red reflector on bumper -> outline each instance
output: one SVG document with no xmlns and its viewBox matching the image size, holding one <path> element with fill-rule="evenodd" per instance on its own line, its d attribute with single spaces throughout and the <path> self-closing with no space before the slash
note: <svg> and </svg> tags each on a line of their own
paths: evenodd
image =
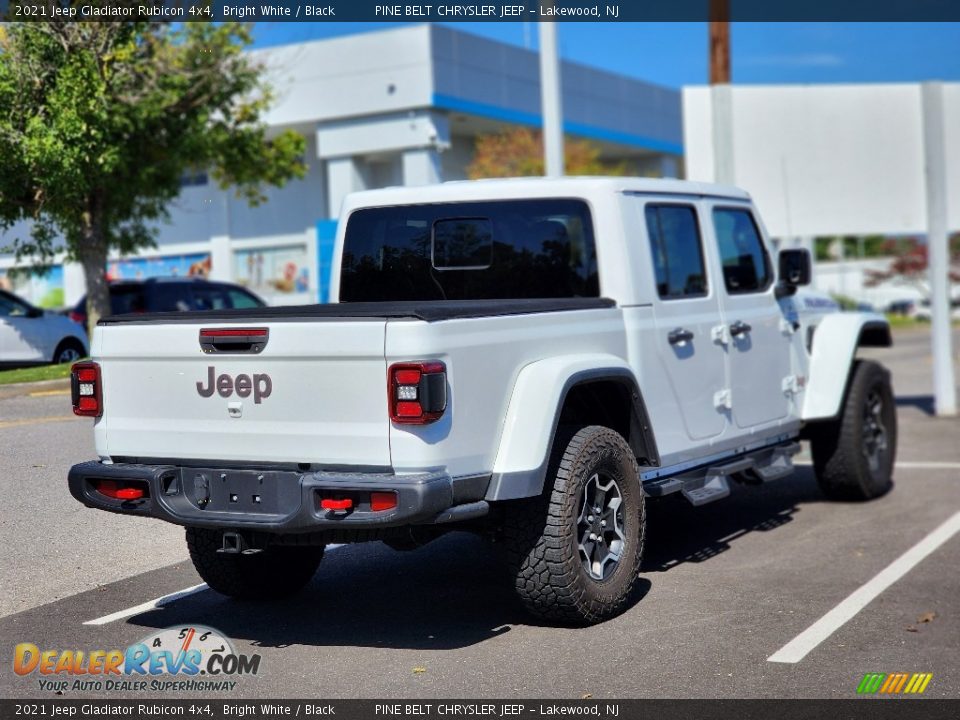
<svg viewBox="0 0 960 720">
<path fill-rule="evenodd" d="M 125 500 L 131 500 L 143 498 L 147 495 L 146 490 L 146 485 L 143 483 L 136 483 L 144 487 L 134 487 L 128 486 L 120 487 L 116 481 L 110 480 L 93 480 L 92 483 L 97 492 L 111 498 Z"/>
<path fill-rule="evenodd" d="M 138 488 L 131 488 L 121 488 L 116 491 L 114 497 L 121 499 L 138 499 L 144 496 L 143 490 Z"/>
<path fill-rule="evenodd" d="M 392 509 L 397 506 L 397 494 L 394 492 L 372 492 L 370 501 L 371 511 L 380 511 Z"/>
<path fill-rule="evenodd" d="M 350 498 L 338 500 L 328 498 L 321 500 L 321 508 L 327 510 L 348 510 L 353 506 L 353 502 Z"/>
</svg>

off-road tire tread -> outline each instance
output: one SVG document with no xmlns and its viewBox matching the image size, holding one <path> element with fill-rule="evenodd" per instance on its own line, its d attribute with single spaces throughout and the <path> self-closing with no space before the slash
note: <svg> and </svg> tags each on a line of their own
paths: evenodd
<svg viewBox="0 0 960 720">
<path fill-rule="evenodd" d="M 811 434 L 811 450 L 816 477 L 822 491 L 829 499 L 845 501 L 864 501 L 883 496 L 892 486 L 892 469 L 895 458 L 897 429 L 895 413 L 888 429 L 888 441 L 892 447 L 889 471 L 878 478 L 873 478 L 862 454 L 860 424 L 862 420 L 862 407 L 867 390 L 878 380 L 885 385 L 884 402 L 893 407 L 893 394 L 889 384 L 889 373 L 880 364 L 866 360 L 857 360 L 851 370 L 849 385 L 840 415 L 837 419 L 815 425 Z"/>
<path fill-rule="evenodd" d="M 642 555 L 645 525 L 643 494 L 639 484 L 639 473 L 633 453 L 626 441 L 615 431 L 603 426 L 589 426 L 582 428 L 561 428 L 555 439 L 545 493 L 539 497 L 514 503 L 504 527 L 504 537 L 508 563 L 514 577 L 515 589 L 522 603 L 531 614 L 548 621 L 576 625 L 589 625 L 616 616 L 626 608 L 638 577 Z M 620 559 L 630 567 L 626 584 L 620 584 L 609 593 L 596 595 L 588 585 L 594 582 L 583 573 L 579 556 L 569 557 L 569 505 L 577 502 L 580 493 L 576 491 L 576 469 L 580 460 L 588 453 L 612 452 L 621 458 L 629 458 L 639 506 L 638 544 L 633 557 Z"/>
</svg>

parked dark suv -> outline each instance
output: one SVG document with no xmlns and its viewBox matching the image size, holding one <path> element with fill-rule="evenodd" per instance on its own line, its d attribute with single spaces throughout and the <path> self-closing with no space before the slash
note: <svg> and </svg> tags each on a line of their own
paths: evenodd
<svg viewBox="0 0 960 720">
<path fill-rule="evenodd" d="M 216 310 L 232 308 L 256 308 L 265 306 L 265 302 L 249 291 L 237 285 L 198 278 L 154 278 L 145 280 L 123 280 L 111 282 L 109 286 L 111 299 L 112 315 L 135 313 L 199 310 Z M 86 307 L 87 298 L 85 294 L 69 313 L 69 317 L 85 327 L 87 318 Z"/>
</svg>

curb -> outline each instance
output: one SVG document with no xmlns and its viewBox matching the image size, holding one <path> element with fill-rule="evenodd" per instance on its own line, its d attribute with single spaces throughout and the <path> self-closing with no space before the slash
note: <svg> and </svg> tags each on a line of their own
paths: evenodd
<svg viewBox="0 0 960 720">
<path fill-rule="evenodd" d="M 24 383 L 14 383 L 7 385 L 0 385 L 0 400 L 15 397 L 26 395 L 35 392 L 66 390 L 70 389 L 70 378 L 61 378 L 52 380 Z"/>
</svg>

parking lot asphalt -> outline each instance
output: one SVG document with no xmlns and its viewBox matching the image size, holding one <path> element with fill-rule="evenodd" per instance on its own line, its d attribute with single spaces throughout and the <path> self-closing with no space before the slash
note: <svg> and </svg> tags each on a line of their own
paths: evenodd
<svg viewBox="0 0 960 720">
<path fill-rule="evenodd" d="M 263 656 L 258 676 L 241 678 L 229 697 L 425 698 L 629 698 L 660 697 L 853 698 L 865 672 L 934 673 L 924 697 L 960 698 L 960 533 L 950 536 L 867 601 L 797 662 L 772 662 L 768 659 L 865 586 L 873 587 L 888 566 L 960 513 L 960 420 L 931 416 L 929 343 L 925 332 L 897 333 L 895 348 L 868 352 L 893 370 L 901 438 L 893 492 L 864 505 L 828 502 L 822 497 L 803 454 L 794 476 L 757 487 L 736 487 L 728 499 L 695 509 L 676 496 L 649 503 L 649 528 L 638 601 L 620 617 L 588 629 L 554 628 L 531 622 L 516 605 L 494 546 L 467 534 L 453 533 L 419 550 L 400 554 L 379 543 L 331 548 L 308 590 L 289 600 L 268 604 L 238 603 L 203 588 L 155 609 L 147 602 L 201 584 L 187 557 L 182 529 L 156 521 L 117 516 L 86 509 L 70 498 L 65 481 L 69 465 L 95 456 L 89 421 L 72 417 L 64 390 L 41 390 L 0 399 L 0 452 L 2 456 L 0 538 L 4 560 L 0 568 L 0 653 L 9 664 L 16 643 L 30 642 L 43 649 L 121 649 L 163 627 L 199 624 L 214 627 L 233 639 L 237 650 Z M 36 674 L 24 677 L 0 672 L 0 698 L 44 697 Z M 104 693 L 66 689 L 64 697 L 103 697 Z M 88 622 L 118 613 L 126 616 L 93 625 Z"/>
</svg>

